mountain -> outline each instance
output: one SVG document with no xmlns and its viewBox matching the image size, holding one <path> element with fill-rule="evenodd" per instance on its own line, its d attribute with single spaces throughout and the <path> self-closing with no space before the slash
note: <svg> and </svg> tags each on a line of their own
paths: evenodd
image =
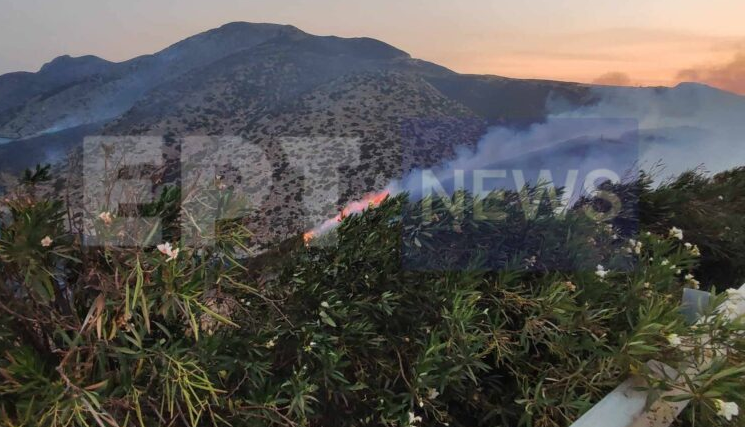
<svg viewBox="0 0 747 427">
<path fill-rule="evenodd" d="M 47 93 L 52 96 L 54 89 L 63 90 L 67 86 L 89 76 L 104 72 L 112 64 L 102 59 L 94 56 L 86 56 L 75 58 L 66 55 L 57 58 L 43 66 L 38 73 L 19 72 L 7 74 L 0 76 L 0 113 L 12 108 L 21 106 L 34 97 Z"/>
<path fill-rule="evenodd" d="M 738 158 L 730 150 L 740 129 L 744 132 L 744 98 L 705 86 L 684 84 L 673 88 L 608 87 L 574 83 L 459 74 L 441 66 L 411 57 L 408 53 L 375 39 L 310 35 L 292 26 L 236 22 L 190 37 L 159 52 L 116 63 L 92 56 L 56 58 L 36 73 L 13 73 L 0 76 L 0 172 L 17 172 L 38 162 L 59 162 L 88 135 L 162 137 L 175 154 L 190 136 L 219 137 L 226 159 L 254 168 L 242 184 L 266 190 L 266 197 L 257 202 L 261 210 L 275 215 L 258 215 L 253 224 L 258 235 L 288 236 L 307 227 L 308 208 L 300 202 L 304 175 L 291 165 L 297 157 L 325 164 L 334 163 L 334 150 L 325 144 L 338 137 L 356 140 L 361 153 L 360 163 L 341 166 L 347 181 L 339 200 L 327 200 L 316 212 L 322 219 L 337 210 L 341 204 L 382 188 L 415 168 L 431 167 L 463 155 L 464 149 L 482 153 L 480 144 L 497 129 L 520 133 L 554 118 L 618 117 L 638 120 L 644 141 L 653 141 L 649 151 L 685 140 L 689 150 L 707 151 L 709 144 L 720 147 L 728 160 Z M 567 145 L 540 149 L 518 139 L 524 165 L 534 155 L 550 154 L 556 149 L 568 154 Z M 260 162 L 244 152 L 249 146 L 260 147 L 266 161 Z M 288 140 L 302 143 L 295 152 L 283 145 Z M 329 189 L 335 177 L 316 185 Z M 505 164 L 500 158 L 487 164 Z M 594 137 L 582 140 L 593 145 Z"/>
<path fill-rule="evenodd" d="M 395 70 L 423 76 L 446 96 L 463 103 L 480 115 L 514 114 L 521 109 L 523 114 L 537 115 L 549 91 L 583 92 L 584 85 L 526 81 L 485 76 L 461 76 L 437 65 L 411 58 L 408 54 L 382 42 L 367 38 L 346 38 L 313 36 L 291 26 L 236 22 L 186 39 L 152 55 L 146 55 L 119 63 L 113 63 L 91 56 L 73 58 L 66 56 L 53 60 L 36 73 L 11 73 L 0 77 L 0 138 L 20 139 L 118 117 L 140 101 L 141 106 L 146 104 L 144 97 L 154 90 L 160 90 L 159 103 L 194 102 L 194 94 L 162 96 L 167 91 L 189 89 L 187 85 L 195 83 L 208 92 L 218 83 L 209 79 L 234 80 L 238 77 L 263 72 L 270 75 L 272 71 L 289 72 L 285 67 L 295 67 L 295 71 L 302 74 L 284 94 L 289 96 L 346 73 L 375 69 Z M 235 89 L 247 91 L 235 95 L 252 95 L 251 90 L 268 90 L 277 81 L 255 81 L 253 87 L 237 84 Z M 283 94 L 271 94 L 281 101 Z M 516 101 L 518 93 L 522 99 L 518 106 Z"/>
<path fill-rule="evenodd" d="M 186 72 L 206 65 L 239 51 L 248 49 L 274 37 L 301 32 L 293 27 L 273 24 L 255 24 L 233 23 L 186 39 L 152 55 L 141 56 L 121 63 L 113 63 L 93 57 L 72 58 L 65 56 L 56 59 L 47 64 L 37 73 L 14 73 L 0 77 L 0 94 L 9 95 L 0 105 L 0 136 L 22 138 L 113 118 L 125 112 L 143 95 L 151 89 Z"/>
</svg>

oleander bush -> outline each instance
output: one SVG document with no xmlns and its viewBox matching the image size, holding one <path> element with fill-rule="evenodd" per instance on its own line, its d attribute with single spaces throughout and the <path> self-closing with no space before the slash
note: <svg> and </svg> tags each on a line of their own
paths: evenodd
<svg viewBox="0 0 747 427">
<path fill-rule="evenodd" d="M 740 287 L 745 281 L 745 264 L 744 245 L 745 231 L 744 224 L 745 200 L 744 166 L 716 174 L 710 178 L 693 171 L 682 174 L 677 178 L 655 189 L 648 188 L 642 195 L 640 202 L 640 219 L 647 229 L 653 232 L 663 233 L 674 225 L 679 225 L 688 237 L 688 241 L 700 248 L 699 265 L 694 274 L 701 276 L 705 285 L 714 286 L 721 291 L 729 287 Z"/>
<path fill-rule="evenodd" d="M 621 235 L 633 235 L 640 229 L 665 235 L 671 227 L 681 228 L 692 245 L 698 246 L 700 253 L 698 266 L 693 272 L 702 279 L 703 288 L 715 287 L 719 292 L 731 287 L 739 287 L 744 283 L 745 273 L 744 238 L 745 234 L 744 223 L 745 202 L 744 167 L 738 167 L 709 177 L 695 170 L 689 171 L 656 187 L 652 186 L 652 177 L 642 174 L 634 181 L 609 186 L 605 189 L 622 199 L 622 212 L 610 222 Z M 585 199 L 582 204 L 590 204 Z"/>
<path fill-rule="evenodd" d="M 730 319 L 738 307 L 715 289 L 744 273 L 744 205 L 744 170 L 734 170 L 709 179 L 693 173 L 654 190 L 645 177 L 612 191 L 635 193 L 640 211 L 619 220 L 600 221 L 587 215 L 588 199 L 563 215 L 554 209 L 551 196 L 532 203 L 542 186 L 479 200 L 460 192 L 451 199 L 411 202 L 402 194 L 342 221 L 335 232 L 304 245 L 300 238 L 267 256 L 252 259 L 246 256 L 251 237 L 239 219 L 219 221 L 210 245 L 179 245 L 178 192 L 172 189 L 141 211 L 164 218 L 164 234 L 148 233 L 145 246 L 123 247 L 132 225 L 106 207 L 90 215 L 97 239 L 78 232 L 62 201 L 36 195 L 35 186 L 50 178 L 43 168 L 26 175 L 23 186 L 4 199 L 0 237 L 0 426 L 443 426 L 567 426 L 629 375 L 641 375 L 653 400 L 666 392 L 669 400 L 692 400 L 677 422 L 686 426 L 744 424 L 744 316 Z M 712 299 L 700 322 L 688 322 L 679 307 L 683 289 L 697 287 L 699 281 L 713 286 Z M 236 212 L 230 188 L 217 190 L 200 205 Z M 653 361 L 660 361 L 684 375 L 674 379 L 661 377 Z M 504 215 L 489 221 L 479 219 L 474 210 L 480 204 Z M 182 205 L 190 224 L 202 224 Z"/>
</svg>

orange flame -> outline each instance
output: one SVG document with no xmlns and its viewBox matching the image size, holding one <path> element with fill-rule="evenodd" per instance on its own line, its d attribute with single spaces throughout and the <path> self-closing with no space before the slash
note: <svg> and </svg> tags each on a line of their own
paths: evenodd
<svg viewBox="0 0 747 427">
<path fill-rule="evenodd" d="M 303 241 L 305 246 L 309 246 L 310 243 L 314 236 L 314 234 L 313 230 L 312 230 L 305 232 L 303 235 Z"/>
<path fill-rule="evenodd" d="M 325 221 L 321 224 L 313 229 L 308 231 L 303 234 L 304 245 L 309 246 L 311 240 L 316 237 L 323 234 L 336 227 L 337 223 L 341 222 L 344 218 L 352 214 L 359 213 L 366 209 L 370 209 L 379 205 L 390 195 L 389 190 L 384 190 L 377 193 L 371 193 L 366 195 L 360 200 L 352 202 L 344 207 L 336 216 Z"/>
</svg>

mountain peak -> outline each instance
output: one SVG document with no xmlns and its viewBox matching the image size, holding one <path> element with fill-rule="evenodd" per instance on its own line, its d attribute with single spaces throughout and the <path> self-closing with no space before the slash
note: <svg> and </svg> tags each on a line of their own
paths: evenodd
<svg viewBox="0 0 747 427">
<path fill-rule="evenodd" d="M 206 32 L 222 32 L 241 31 L 254 30 L 252 31 L 261 30 L 269 30 L 276 29 L 300 32 L 304 32 L 303 31 L 294 26 L 286 24 L 264 23 L 258 23 L 243 21 L 234 21 L 222 25 Z"/>
<path fill-rule="evenodd" d="M 674 88 L 679 89 L 697 90 L 727 92 L 725 93 L 735 94 L 732 92 L 726 91 L 717 87 L 708 84 L 697 82 L 684 81 L 677 84 Z"/>
<path fill-rule="evenodd" d="M 69 55 L 63 55 L 55 58 L 51 61 L 43 65 L 40 69 L 40 73 L 65 73 L 77 69 L 95 67 L 101 67 L 112 64 L 108 61 L 93 55 L 86 55 L 78 57 L 73 57 Z"/>
<path fill-rule="evenodd" d="M 271 39 L 281 36 L 300 34 L 305 35 L 306 33 L 290 25 L 263 23 L 237 22 L 231 22 L 184 39 L 155 54 L 157 56 L 168 59 L 185 55 L 196 55 L 215 59 L 245 49 L 250 48 Z"/>
<path fill-rule="evenodd" d="M 276 24 L 270 23 L 256 23 L 241 21 L 235 21 L 210 29 L 187 38 L 172 45 L 172 47 L 202 41 L 219 39 L 230 42 L 240 42 L 242 39 L 253 42 L 257 39 L 266 39 L 282 35 L 295 34 L 306 34 L 305 32 L 291 25 Z"/>
<path fill-rule="evenodd" d="M 366 37 L 345 37 L 314 35 L 305 32 L 292 25 L 265 23 L 254 23 L 241 21 L 231 22 L 184 40 L 186 42 L 195 39 L 219 39 L 223 42 L 229 42 L 253 40 L 263 38 L 267 41 L 272 40 L 278 43 L 295 43 L 298 47 L 312 51 L 323 52 L 327 54 L 353 54 L 358 56 L 373 57 L 380 59 L 409 58 L 409 54 L 391 45 L 377 39 Z"/>
</svg>

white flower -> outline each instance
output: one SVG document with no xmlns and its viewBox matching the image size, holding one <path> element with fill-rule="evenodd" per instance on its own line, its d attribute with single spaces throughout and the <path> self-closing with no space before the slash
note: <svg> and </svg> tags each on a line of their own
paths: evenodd
<svg viewBox="0 0 747 427">
<path fill-rule="evenodd" d="M 719 195 L 718 198 L 718 200 L 722 201 L 723 199 L 724 201 L 724 197 L 721 195 Z"/>
<path fill-rule="evenodd" d="M 727 300 L 719 307 L 719 311 L 723 313 L 732 318 L 734 318 L 744 313 L 744 297 L 740 291 L 736 289 L 726 289 L 727 296 Z"/>
<path fill-rule="evenodd" d="M 701 255 L 701 254 L 697 245 L 693 245 L 691 249 L 690 250 L 691 254 L 696 257 Z"/>
<path fill-rule="evenodd" d="M 172 248 L 172 245 L 167 242 L 162 244 L 157 245 L 157 248 L 162 254 L 167 255 L 166 261 L 171 261 L 177 258 L 179 252 L 179 248 Z"/>
<path fill-rule="evenodd" d="M 440 394 L 435 388 L 429 388 L 428 391 L 428 398 L 432 400 L 432 399 L 436 399 Z"/>
<path fill-rule="evenodd" d="M 418 416 L 414 416 L 416 415 L 412 412 L 408 412 L 408 421 L 410 426 L 414 426 L 416 422 L 422 422 L 422 417 Z"/>
<path fill-rule="evenodd" d="M 681 240 L 683 236 L 682 231 L 682 230 L 678 228 L 673 226 L 674 227 L 671 227 L 668 234 L 669 234 L 669 238 L 670 237 L 676 238 Z"/>
<path fill-rule="evenodd" d="M 664 266 L 669 265 L 669 261 L 670 260 L 666 259 L 662 261 L 661 265 Z"/>
<path fill-rule="evenodd" d="M 111 225 L 113 220 L 113 217 L 110 212 L 105 212 L 99 213 L 98 217 L 106 226 Z"/>
<path fill-rule="evenodd" d="M 700 256 L 700 252 L 698 246 L 696 245 L 694 245 L 688 242 L 687 241 L 684 245 L 687 250 L 694 256 Z"/>
<path fill-rule="evenodd" d="M 732 318 L 739 316 L 741 314 L 740 309 L 740 304 L 736 303 L 736 301 L 728 300 L 723 303 L 723 305 L 719 307 L 719 311 L 723 313 Z"/>
<path fill-rule="evenodd" d="M 53 241 L 49 236 L 45 236 L 40 242 L 43 247 L 50 247 L 53 242 Z"/>
<path fill-rule="evenodd" d="M 732 299 L 737 298 L 741 299 L 743 298 L 742 293 L 737 289 L 729 288 L 725 290 L 727 294 L 729 299 Z"/>
<path fill-rule="evenodd" d="M 638 241 L 634 239 L 629 239 L 628 243 L 630 247 L 627 250 L 628 254 L 629 253 L 635 252 L 636 254 L 640 254 L 642 249 L 642 242 Z"/>
<path fill-rule="evenodd" d="M 689 273 L 684 276 L 684 278 L 688 284 L 690 284 L 693 288 L 698 289 L 699 287 L 700 282 L 694 278 L 696 277 Z"/>
<path fill-rule="evenodd" d="M 599 277 L 601 278 L 605 278 L 605 277 L 609 272 L 609 270 L 604 270 L 604 267 L 601 265 L 597 265 L 595 274 Z"/>
<path fill-rule="evenodd" d="M 723 417 L 727 420 L 730 421 L 733 416 L 738 415 L 739 411 L 738 405 L 734 402 L 725 402 L 719 399 L 714 399 L 714 404 L 717 410 L 717 415 Z"/>
<path fill-rule="evenodd" d="M 667 335 L 667 339 L 672 346 L 679 346 L 683 343 L 682 342 L 680 338 L 677 334 L 672 333 L 672 334 Z"/>
<path fill-rule="evenodd" d="M 682 240 L 683 238 L 683 234 L 682 230 L 676 227 L 672 227 L 669 231 L 669 236 L 672 237 Z"/>
</svg>

